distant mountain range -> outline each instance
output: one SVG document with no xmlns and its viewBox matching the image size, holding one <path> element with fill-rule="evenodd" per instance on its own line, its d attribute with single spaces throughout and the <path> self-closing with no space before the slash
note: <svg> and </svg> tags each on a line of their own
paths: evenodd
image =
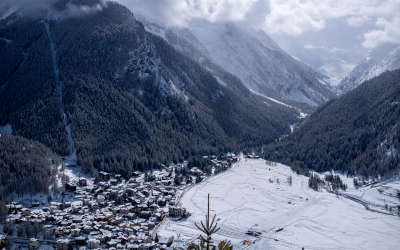
<svg viewBox="0 0 400 250">
<path fill-rule="evenodd" d="M 289 124 L 296 122 L 300 114 L 296 109 L 251 92 L 240 79 L 204 55 L 209 49 L 202 51 L 194 38 L 189 44 L 189 33 L 183 38 L 185 30 L 164 32 L 168 41 L 147 31 L 143 25 L 137 22 L 127 8 L 114 2 L 109 2 L 100 10 L 86 11 L 84 15 L 55 18 L 51 16 L 25 17 L 16 12 L 0 20 L 0 36 L 4 42 L 0 42 L 0 125 L 11 125 L 13 134 L 41 142 L 59 154 L 64 156 L 76 153 L 78 163 L 86 171 L 102 170 L 127 174 L 134 169 L 156 167 L 158 163 L 178 162 L 196 156 L 260 147 L 290 132 Z M 280 95 L 307 102 L 311 105 L 316 105 L 328 99 L 331 94 L 310 76 L 299 70 L 294 73 L 271 64 L 271 69 L 259 68 L 264 71 L 279 69 L 285 79 L 297 79 L 288 85 L 283 81 L 281 90 L 255 84 L 256 90 L 275 91 L 276 98 Z M 262 53 L 261 48 L 295 69 L 299 65 L 287 56 L 262 44 L 259 39 L 252 41 L 235 27 L 227 24 L 222 27 L 225 38 L 237 39 L 231 36 L 242 36 L 248 44 L 258 49 L 253 55 Z M 55 7 L 60 14 L 72 5 L 85 4 L 89 10 L 99 2 L 94 0 L 62 1 L 57 2 Z M 262 66 L 265 59 L 259 58 Z M 238 66 L 245 68 L 246 62 Z"/>
<path fill-rule="evenodd" d="M 148 31 L 161 37 L 175 48 L 196 61 L 214 75 L 221 84 L 226 84 L 224 78 L 220 73 L 222 69 L 239 78 L 244 85 L 253 92 L 296 107 L 305 108 L 316 107 L 334 96 L 309 70 L 286 53 L 262 30 L 256 31 L 242 28 L 231 22 L 223 22 L 213 23 L 203 20 L 193 20 L 187 28 L 167 28 L 157 22 L 147 20 L 144 16 L 136 15 L 137 19 L 143 24 Z"/>
<path fill-rule="evenodd" d="M 353 89 L 359 85 L 363 82 L 379 75 L 384 72 L 388 70 L 394 70 L 400 68 L 400 44 L 383 44 L 369 51 L 361 60 L 355 67 L 341 82 L 339 86 L 337 86 L 336 91 L 339 94 L 345 93 Z"/>
</svg>

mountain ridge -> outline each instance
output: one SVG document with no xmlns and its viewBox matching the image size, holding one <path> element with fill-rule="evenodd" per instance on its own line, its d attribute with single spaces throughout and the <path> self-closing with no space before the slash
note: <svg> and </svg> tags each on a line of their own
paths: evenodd
<svg viewBox="0 0 400 250">
<path fill-rule="evenodd" d="M 400 46 L 397 44 L 383 44 L 367 52 L 364 56 L 351 72 L 350 72 L 343 78 L 341 82 L 335 89 L 338 94 L 342 94 L 347 92 L 353 89 L 359 85 L 363 82 L 377 76 L 385 71 L 390 70 L 394 70 L 400 67 Z"/>
<path fill-rule="evenodd" d="M 285 52 L 263 31 L 244 31 L 235 24 L 231 22 L 219 23 L 211 23 L 204 21 L 197 20 L 190 24 L 188 28 L 166 27 L 154 21 L 148 21 L 145 16 L 135 15 L 138 20 L 143 23 L 147 30 L 163 38 L 179 50 L 179 44 L 176 44 L 176 39 L 170 38 L 173 36 L 179 37 L 196 49 L 196 56 L 193 56 L 193 50 L 187 55 L 198 61 L 202 64 L 203 60 L 210 61 L 239 78 L 248 89 L 293 106 L 301 107 L 306 109 L 315 106 L 324 102 L 328 99 L 335 96 L 300 64 Z M 205 67 L 209 68 L 207 64 Z"/>
<path fill-rule="evenodd" d="M 201 154 L 214 154 L 248 148 L 259 147 L 290 131 L 289 125 L 297 120 L 298 111 L 272 102 L 267 104 L 252 95 L 236 78 L 224 72 L 228 87 L 221 85 L 210 72 L 186 56 L 178 52 L 161 38 L 145 31 L 144 27 L 133 18 L 131 12 L 120 4 L 110 2 L 99 12 L 94 12 L 82 17 L 58 19 L 28 19 L 20 18 L 11 24 L 1 23 L 0 36 L 14 41 L 0 46 L 2 56 L 9 56 L 15 60 L 4 60 L 5 64 L 0 71 L 4 83 L 0 92 L 0 123 L 12 125 L 13 134 L 40 141 L 62 155 L 68 155 L 72 152 L 67 131 L 69 127 L 77 152 L 78 163 L 86 171 L 102 170 L 127 174 L 134 169 L 143 169 L 153 167 L 158 163 L 178 162 Z M 58 73 L 62 86 L 62 99 L 57 89 L 56 77 Z M 50 42 L 53 41 L 56 58 L 54 68 Z M 24 63 L 24 50 L 30 48 Z M 36 74 L 30 75 L 21 74 L 28 70 Z M 49 28 L 50 40 L 46 32 L 46 24 Z M 63 117 L 63 105 L 67 120 Z M 63 6 L 60 2 L 58 8 L 62 10 Z M 72 1 L 77 4 L 83 1 Z"/>
</svg>

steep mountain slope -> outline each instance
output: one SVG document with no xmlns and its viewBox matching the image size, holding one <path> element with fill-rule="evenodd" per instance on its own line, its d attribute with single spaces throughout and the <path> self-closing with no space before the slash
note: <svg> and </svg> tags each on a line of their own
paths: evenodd
<svg viewBox="0 0 400 250">
<path fill-rule="evenodd" d="M 147 30 L 162 37 L 179 50 L 183 47 L 180 45 L 184 42 L 192 45 L 197 51 L 197 61 L 201 63 L 205 60 L 210 61 L 239 78 L 247 88 L 261 94 L 278 100 L 288 104 L 298 106 L 302 104 L 306 104 L 310 106 L 316 106 L 333 97 L 333 94 L 300 64 L 290 56 L 285 53 L 264 31 L 245 31 L 241 29 L 235 24 L 231 22 L 221 23 L 213 23 L 203 20 L 196 20 L 191 23 L 188 28 L 166 28 L 156 22 L 148 21 L 144 17 L 136 16 L 145 26 Z M 182 52 L 193 58 L 193 51 Z M 181 42 L 177 45 L 175 37 L 181 38 Z M 209 66 L 205 66 L 212 70 Z"/>
<path fill-rule="evenodd" d="M 50 179 L 52 166 L 57 166 L 61 163 L 61 159 L 47 147 L 40 143 L 17 136 L 10 135 L 0 132 L 0 196 L 13 194 L 18 196 L 26 194 L 45 193 L 49 192 Z"/>
<path fill-rule="evenodd" d="M 79 164 L 87 171 L 96 167 L 101 170 L 127 174 L 136 168 L 144 169 L 158 162 L 180 161 L 192 156 L 260 146 L 290 132 L 288 124 L 297 120 L 298 111 L 273 103 L 265 103 L 254 97 L 240 82 L 231 77 L 227 85 L 237 87 L 229 88 L 221 85 L 210 72 L 191 59 L 178 52 L 161 38 L 148 33 L 141 24 L 137 23 L 128 9 L 116 3 L 108 2 L 100 10 L 96 7 L 95 11 L 85 11 L 90 14 L 58 19 L 51 18 L 34 20 L 20 17 L 10 24 L 9 19 L 13 14 L 0 23 L 0 36 L 13 41 L 0 46 L 3 64 L 1 68 L 2 86 L 0 94 L 0 122 L 3 126 L 8 123 L 12 126 L 13 133 L 42 142 L 62 155 L 71 154 L 75 146 Z M 58 1 L 57 8 L 60 13 L 72 5 L 86 4 L 89 9 L 99 1 L 84 0 L 68 1 Z"/>
<path fill-rule="evenodd" d="M 338 99 L 333 99 L 321 107 L 308 118 L 301 127 L 292 134 L 280 142 L 269 145 L 265 150 L 265 158 L 291 164 L 297 170 L 308 168 L 320 171 L 325 171 L 330 169 L 347 170 L 351 173 L 358 171 L 364 176 L 383 176 L 399 167 L 400 133 L 400 110 L 399 106 L 400 98 L 400 70 L 386 72 L 377 77 L 367 81 Z"/>
<path fill-rule="evenodd" d="M 340 85 L 337 86 L 336 91 L 340 94 L 345 93 L 353 89 L 359 85 L 363 82 L 372 78 L 388 70 L 392 70 L 400 68 L 400 48 L 398 44 L 384 44 L 373 49 L 368 52 L 348 75 L 341 81 Z"/>
</svg>

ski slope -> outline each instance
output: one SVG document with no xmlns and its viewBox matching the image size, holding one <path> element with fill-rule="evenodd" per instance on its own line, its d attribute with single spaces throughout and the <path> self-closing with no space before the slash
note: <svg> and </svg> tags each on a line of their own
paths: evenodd
<svg viewBox="0 0 400 250">
<path fill-rule="evenodd" d="M 308 187 L 308 178 L 304 176 L 299 176 L 292 172 L 289 167 L 279 164 L 275 166 L 267 165 L 264 160 L 242 160 L 225 173 L 212 177 L 190 189 L 182 199 L 180 205 L 186 208 L 192 215 L 185 221 L 168 221 L 160 228 L 159 236 L 179 235 L 180 242 L 189 242 L 194 240 L 199 233 L 194 224 L 205 220 L 207 205 L 207 194 L 210 193 L 210 215 L 217 214 L 218 222 L 222 229 L 213 237 L 216 242 L 226 239 L 231 240 L 235 249 L 303 249 L 367 249 L 397 249 L 400 243 L 398 235 L 400 228 L 400 218 L 391 215 L 387 215 L 366 210 L 364 206 L 348 199 L 323 191 L 316 192 Z M 243 233 L 252 227 L 263 233 L 260 239 L 249 247 L 239 243 L 244 239 L 256 240 L 256 238 Z M 293 177 L 292 186 L 286 181 L 289 176 Z M 284 228 L 279 233 L 274 232 L 280 228 Z"/>
</svg>

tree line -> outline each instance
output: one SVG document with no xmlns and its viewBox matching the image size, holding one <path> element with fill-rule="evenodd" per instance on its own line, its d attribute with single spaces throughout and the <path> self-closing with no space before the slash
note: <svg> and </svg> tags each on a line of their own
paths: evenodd
<svg viewBox="0 0 400 250">
<path fill-rule="evenodd" d="M 365 82 L 352 91 L 339 98 L 333 99 L 319 108 L 303 122 L 301 126 L 290 135 L 280 141 L 272 143 L 265 147 L 263 156 L 267 159 L 290 165 L 293 170 L 300 174 L 309 175 L 309 168 L 318 171 L 340 170 L 345 171 L 350 175 L 359 174 L 364 178 L 371 177 L 376 179 L 380 177 L 387 178 L 399 172 L 400 126 L 399 122 L 400 110 L 399 106 L 400 96 L 400 70 L 386 72 L 377 77 Z"/>
</svg>

